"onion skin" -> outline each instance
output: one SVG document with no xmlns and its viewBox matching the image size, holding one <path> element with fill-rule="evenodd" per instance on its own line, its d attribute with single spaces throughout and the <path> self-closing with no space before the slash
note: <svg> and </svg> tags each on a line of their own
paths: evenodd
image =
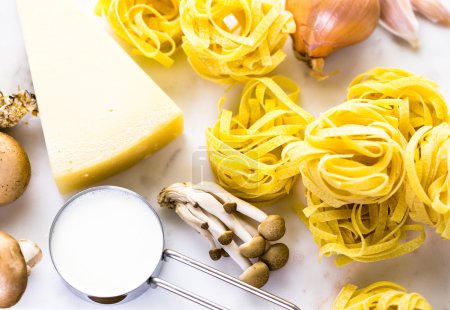
<svg viewBox="0 0 450 310">
<path fill-rule="evenodd" d="M 315 58 L 324 58 L 341 48 L 361 42 L 371 35 L 377 26 L 380 16 L 380 5 L 379 0 L 359 0 L 355 1 L 349 0 L 286 0 L 286 9 L 293 14 L 296 25 L 296 32 L 292 35 L 294 43 L 294 49 L 298 55 L 298 58 L 306 62 L 317 74 L 321 74 L 321 68 L 316 66 L 311 60 Z"/>
</svg>

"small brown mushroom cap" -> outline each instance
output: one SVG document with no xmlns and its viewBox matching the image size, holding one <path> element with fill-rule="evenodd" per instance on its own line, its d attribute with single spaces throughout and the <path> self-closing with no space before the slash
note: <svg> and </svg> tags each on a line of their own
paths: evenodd
<svg viewBox="0 0 450 310">
<path fill-rule="evenodd" d="M 12 237 L 5 233 L 0 232 L 0 304 L 0 308 L 8 308 L 14 306 L 21 298 L 27 286 L 27 266 L 18 242 Z"/>
<path fill-rule="evenodd" d="M 25 151 L 19 143 L 15 139 L 8 135 L 0 132 L 0 159 L 1 163 L 0 176 L 0 206 L 7 204 L 12 202 L 21 196 L 25 190 L 29 182 L 31 175 L 31 169 L 28 157 Z"/>
<path fill-rule="evenodd" d="M 226 231 L 220 236 L 218 238 L 219 243 L 223 245 L 227 245 L 230 244 L 233 239 L 234 233 L 232 231 L 228 230 L 229 231 Z"/>
<path fill-rule="evenodd" d="M 267 265 L 271 271 L 279 269 L 285 266 L 289 258 L 289 248 L 283 243 L 276 243 L 278 244 L 273 244 L 260 258 L 263 262 L 267 264 Z"/>
<path fill-rule="evenodd" d="M 249 242 L 243 243 L 239 248 L 241 255 L 248 258 L 255 258 L 261 256 L 265 252 L 266 242 L 266 241 L 262 236 L 256 235 L 256 236 L 252 238 Z"/>
<path fill-rule="evenodd" d="M 260 288 L 266 284 L 269 278 L 269 274 L 270 272 L 268 266 L 263 262 L 259 261 L 254 264 L 244 271 L 239 278 L 242 281 L 257 288 Z"/>
<path fill-rule="evenodd" d="M 221 248 L 217 248 L 215 249 L 210 249 L 209 252 L 210 258 L 215 261 L 219 260 L 222 256 L 222 250 Z"/>
<path fill-rule="evenodd" d="M 237 204 L 234 202 L 225 202 L 223 205 L 223 207 L 227 213 L 231 214 L 236 212 L 237 210 Z"/>
<path fill-rule="evenodd" d="M 266 240 L 270 241 L 274 241 L 278 240 L 284 236 L 286 228 L 285 227 L 285 222 L 283 218 L 279 215 L 269 215 L 258 227 L 258 231 Z"/>
</svg>

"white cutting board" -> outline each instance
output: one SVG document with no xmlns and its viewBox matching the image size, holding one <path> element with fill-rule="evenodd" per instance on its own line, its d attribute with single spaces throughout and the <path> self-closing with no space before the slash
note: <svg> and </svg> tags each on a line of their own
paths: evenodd
<svg viewBox="0 0 450 310">
<path fill-rule="evenodd" d="M 291 205 L 304 200 L 300 183 L 292 195 L 265 211 L 281 213 L 287 220 L 287 234 L 283 240 L 291 249 L 290 261 L 285 268 L 272 274 L 269 283 L 263 288 L 297 304 L 303 309 L 327 309 L 342 286 L 349 281 L 362 287 L 378 280 L 390 280 L 406 286 L 409 290 L 422 293 L 439 310 L 450 309 L 450 241 L 444 241 L 430 230 L 427 231 L 427 243 L 414 253 L 382 262 L 366 264 L 354 263 L 342 268 L 336 268 L 331 258 L 318 259 L 318 249 L 312 240 L 310 233 L 290 209 Z M 208 243 L 177 218 L 174 212 L 160 208 L 156 203 L 156 196 L 162 187 L 178 181 L 198 181 L 202 172 L 205 179 L 213 179 L 205 155 L 205 128 L 217 119 L 217 102 L 228 86 L 214 84 L 198 77 L 189 66 L 183 53 L 178 52 L 174 66 L 170 70 L 146 59 L 133 57 L 146 71 L 181 107 L 185 115 L 185 132 L 181 137 L 149 159 L 126 171 L 101 183 L 127 187 L 145 196 L 155 207 L 164 225 L 167 247 L 181 252 L 235 276 L 240 275 L 240 270 L 230 259 L 213 262 L 208 258 Z M 422 47 L 414 51 L 379 28 L 365 43 L 342 50 L 327 59 L 326 71 L 341 70 L 337 76 L 320 83 L 309 77 L 304 66 L 296 61 L 292 54 L 290 40 L 285 47 L 288 57 L 275 72 L 295 80 L 302 88 L 302 106 L 315 115 L 341 102 L 345 96 L 346 87 L 353 77 L 375 66 L 389 66 L 402 68 L 425 76 L 439 83 L 444 96 L 450 101 L 450 30 L 421 20 L 420 34 Z M 66 198 L 59 194 L 51 176 L 39 118 L 31 118 L 9 132 L 22 143 L 29 154 L 32 167 L 32 178 L 28 190 L 17 202 L 0 209 L 0 228 L 18 238 L 28 238 L 40 243 L 44 252 L 44 259 L 31 275 L 27 291 L 16 309 L 106 309 L 106 306 L 86 303 L 67 290 L 53 268 L 48 251 L 48 232 L 54 216 Z M 0 0 L 0 90 L 10 94 L 19 85 L 30 90 L 31 82 L 14 0 Z M 164 264 L 161 277 L 233 309 L 277 309 L 276 307 L 200 273 L 188 269 L 174 262 Z M 161 289 L 151 290 L 135 300 L 122 305 L 109 306 L 113 309 L 199 309 L 195 305 Z M 78 0 L 86 8 L 86 13 L 91 15 L 95 0 Z M 226 96 L 236 99 L 240 89 L 235 89 Z M 227 104 L 236 107 L 237 100 Z"/>
</svg>

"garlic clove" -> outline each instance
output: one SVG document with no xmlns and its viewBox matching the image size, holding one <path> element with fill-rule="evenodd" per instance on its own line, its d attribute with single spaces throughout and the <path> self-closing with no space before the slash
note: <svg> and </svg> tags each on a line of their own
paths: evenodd
<svg viewBox="0 0 450 310">
<path fill-rule="evenodd" d="M 401 38 L 407 41 L 415 48 L 419 46 L 418 32 L 419 26 L 418 21 L 414 13 L 410 0 L 380 0 L 381 8 L 381 17 L 380 24 L 387 30 L 396 36 Z"/>
<path fill-rule="evenodd" d="M 450 12 L 448 8 L 444 4 L 441 0 L 411 0 L 412 5 L 414 10 L 422 15 L 432 22 L 437 23 L 448 26 L 450 26 Z"/>
</svg>

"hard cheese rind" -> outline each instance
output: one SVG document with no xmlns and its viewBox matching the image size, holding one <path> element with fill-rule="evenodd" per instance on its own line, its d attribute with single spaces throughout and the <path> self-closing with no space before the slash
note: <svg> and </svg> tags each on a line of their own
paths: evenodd
<svg viewBox="0 0 450 310">
<path fill-rule="evenodd" d="M 173 102 L 103 29 L 95 22 L 94 18 L 85 13 L 74 0 L 17 0 L 17 4 L 26 46 L 52 171 L 60 192 L 66 193 L 93 183 L 129 167 L 138 161 L 167 144 L 182 132 L 183 122 L 181 111 Z"/>
</svg>

